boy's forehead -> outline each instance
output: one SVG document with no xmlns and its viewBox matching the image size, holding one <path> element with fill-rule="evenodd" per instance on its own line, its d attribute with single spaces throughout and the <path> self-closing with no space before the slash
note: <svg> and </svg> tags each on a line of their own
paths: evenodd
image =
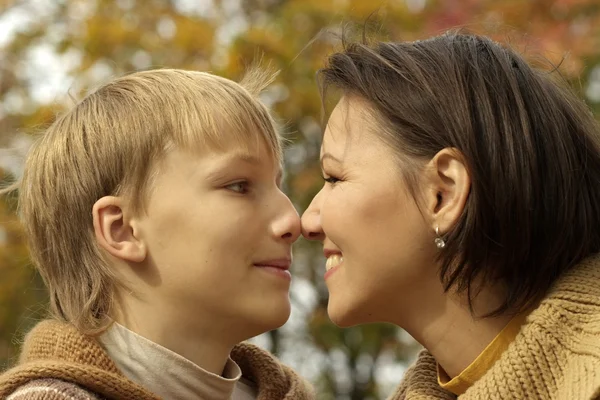
<svg viewBox="0 0 600 400">
<path fill-rule="evenodd" d="M 265 138 L 257 137 L 250 137 L 239 140 L 234 140 L 230 139 L 213 142 L 198 144 L 192 148 L 182 149 L 193 152 L 199 159 L 211 160 L 219 165 L 224 165 L 232 163 L 241 163 L 256 166 L 260 166 L 266 164 L 275 164 L 277 168 L 281 168 L 281 161 L 276 149 L 272 149 Z"/>
<path fill-rule="evenodd" d="M 276 153 L 275 149 L 271 149 L 265 138 L 257 135 L 250 135 L 243 137 L 231 135 L 224 135 L 216 140 L 210 141 L 203 146 L 207 152 L 219 153 L 223 155 L 228 155 L 250 161 L 267 157 Z"/>
</svg>

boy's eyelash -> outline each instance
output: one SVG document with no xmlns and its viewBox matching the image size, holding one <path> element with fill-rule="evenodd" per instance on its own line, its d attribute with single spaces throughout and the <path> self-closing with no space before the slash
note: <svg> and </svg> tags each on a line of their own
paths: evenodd
<svg viewBox="0 0 600 400">
<path fill-rule="evenodd" d="M 248 193 L 249 191 L 250 182 L 246 181 L 240 181 L 229 184 L 225 187 L 237 193 L 244 194 Z M 242 190 L 233 190 L 232 187 L 236 187 L 237 186 L 242 186 Z"/>
</svg>

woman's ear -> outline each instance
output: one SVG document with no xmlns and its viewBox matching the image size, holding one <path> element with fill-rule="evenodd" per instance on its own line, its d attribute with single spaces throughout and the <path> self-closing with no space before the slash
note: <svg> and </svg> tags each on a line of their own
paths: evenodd
<svg viewBox="0 0 600 400">
<path fill-rule="evenodd" d="M 127 205 L 122 198 L 113 196 L 106 196 L 99 199 L 93 206 L 93 222 L 96 239 L 99 245 L 110 254 L 115 257 L 125 261 L 138 263 L 145 260 L 147 253 L 146 245 L 140 237 L 135 222 L 128 217 L 127 209 Z"/>
<path fill-rule="evenodd" d="M 438 226 L 440 234 L 448 232 L 456 223 L 462 214 L 470 192 L 471 182 L 468 170 L 461 152 L 453 148 L 445 148 L 438 152 L 430 161 L 425 169 L 427 182 L 426 199 L 427 211 L 430 215 L 434 231 Z"/>
</svg>

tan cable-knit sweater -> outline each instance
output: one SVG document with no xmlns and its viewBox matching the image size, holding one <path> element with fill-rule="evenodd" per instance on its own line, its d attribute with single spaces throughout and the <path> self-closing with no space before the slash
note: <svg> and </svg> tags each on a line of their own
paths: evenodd
<svg viewBox="0 0 600 400">
<path fill-rule="evenodd" d="M 98 399 L 141 400 L 155 400 L 159 398 L 125 377 L 95 339 L 82 334 L 72 326 L 57 321 L 47 320 L 39 323 L 26 337 L 18 365 L 0 376 L 0 399 L 21 400 L 94 400 Z M 269 353 L 251 344 L 243 343 L 236 346 L 232 352 L 231 357 L 240 367 L 245 378 L 255 383 L 258 391 L 257 400 L 307 400 L 315 398 L 308 384 L 288 367 L 280 363 Z"/>
<path fill-rule="evenodd" d="M 501 357 L 483 377 L 458 398 L 462 400 L 484 399 L 489 400 L 512 399 L 577 400 L 600 399 L 600 257 L 594 257 L 585 261 L 559 279 L 548 295 L 528 317 L 520 332 Z M 389 400 L 457 399 L 456 396 L 438 386 L 436 360 L 428 352 L 422 351 L 415 365 L 406 373 L 402 383 Z"/>
</svg>

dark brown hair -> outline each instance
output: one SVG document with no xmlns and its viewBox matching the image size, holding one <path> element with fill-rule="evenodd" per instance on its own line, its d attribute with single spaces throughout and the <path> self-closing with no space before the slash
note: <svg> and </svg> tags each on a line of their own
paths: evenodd
<svg viewBox="0 0 600 400">
<path fill-rule="evenodd" d="M 317 73 L 323 101 L 330 86 L 367 101 L 384 140 L 393 147 L 401 160 L 427 161 L 443 148 L 456 148 L 462 153 L 471 178 L 471 190 L 463 213 L 456 225 L 445 236 L 447 245 L 439 254 L 441 265 L 440 276 L 447 290 L 453 287 L 467 293 L 471 304 L 475 290 L 475 279 L 496 280 L 506 287 L 505 303 L 489 315 L 519 311 L 543 297 L 559 276 L 587 256 L 600 251 L 600 161 L 599 128 L 589 109 L 565 84 L 559 83 L 560 76 L 556 68 L 549 70 L 531 66 L 516 52 L 485 37 L 467 33 L 451 32 L 424 41 L 408 42 L 345 43 L 342 50 L 329 56 L 327 65 Z M 414 168 L 403 168 L 405 177 L 414 196 L 418 192 Z"/>
</svg>

